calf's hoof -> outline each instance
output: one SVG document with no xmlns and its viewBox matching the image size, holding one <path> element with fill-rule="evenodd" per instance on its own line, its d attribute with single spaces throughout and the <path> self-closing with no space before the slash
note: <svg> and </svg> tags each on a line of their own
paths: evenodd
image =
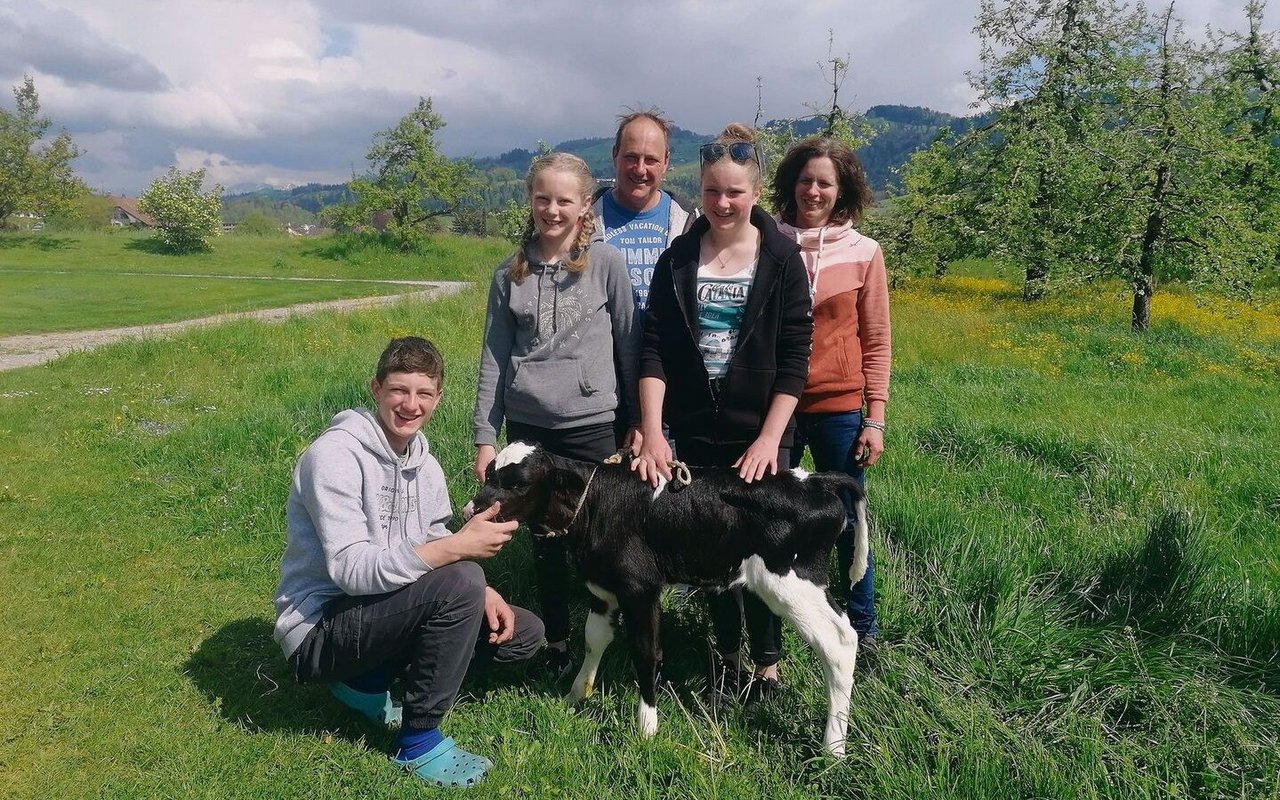
<svg viewBox="0 0 1280 800">
<path fill-rule="evenodd" d="M 638 729 L 641 735 L 646 738 L 651 738 L 656 734 L 658 727 L 658 715 L 656 707 L 642 701 L 639 705 L 637 717 Z"/>
<path fill-rule="evenodd" d="M 563 698 L 566 703 L 571 705 L 575 705 L 594 693 L 594 686 L 590 683 L 583 681 L 575 680 L 570 690 Z"/>
</svg>

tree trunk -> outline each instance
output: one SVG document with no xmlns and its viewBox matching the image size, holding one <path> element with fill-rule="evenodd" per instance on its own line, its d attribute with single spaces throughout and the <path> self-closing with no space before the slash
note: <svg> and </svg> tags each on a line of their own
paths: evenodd
<svg viewBox="0 0 1280 800">
<path fill-rule="evenodd" d="M 1131 321 L 1134 332 L 1144 332 L 1149 329 L 1151 296 L 1154 290 L 1154 267 L 1159 245 L 1163 237 L 1164 213 L 1171 171 L 1166 161 L 1157 167 L 1157 177 L 1152 189 L 1151 203 L 1139 257 L 1138 272 L 1134 280 L 1134 301 Z"/>
<path fill-rule="evenodd" d="M 948 274 L 949 268 L 949 261 L 943 253 L 939 252 L 934 256 L 934 278 L 943 278 Z"/>
<path fill-rule="evenodd" d="M 1172 21 L 1172 4 L 1165 16 L 1161 53 L 1159 87 L 1161 104 L 1160 157 L 1150 195 L 1148 215 L 1140 250 L 1138 269 L 1134 281 L 1134 297 L 1131 318 L 1132 331 L 1140 333 L 1147 331 L 1150 325 L 1150 309 L 1154 286 L 1154 273 L 1156 258 L 1164 236 L 1165 218 L 1172 178 L 1173 155 L 1179 132 L 1172 117 L 1171 108 L 1177 102 L 1171 77 L 1171 56 L 1169 46 L 1169 27 Z"/>
<path fill-rule="evenodd" d="M 1148 275 L 1140 275 L 1134 279 L 1133 290 L 1133 302 L 1131 319 L 1132 329 L 1136 332 L 1144 332 L 1148 330 L 1150 322 L 1150 311 L 1152 295 L 1154 290 L 1153 279 Z"/>
<path fill-rule="evenodd" d="M 1028 264 L 1025 274 L 1023 292 L 1023 299 L 1029 301 L 1039 300 L 1045 297 L 1048 278 L 1048 268 L 1039 258 L 1035 258 Z"/>
</svg>

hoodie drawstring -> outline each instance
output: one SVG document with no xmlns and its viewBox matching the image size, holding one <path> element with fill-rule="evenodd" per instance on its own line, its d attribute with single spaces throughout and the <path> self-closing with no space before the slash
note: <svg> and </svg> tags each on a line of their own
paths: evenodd
<svg viewBox="0 0 1280 800">
<path fill-rule="evenodd" d="M 546 264 L 537 261 L 537 305 L 535 317 L 535 340 L 541 340 L 543 336 L 541 326 L 543 319 L 542 315 L 543 305 L 544 280 L 549 281 L 552 305 L 551 328 L 551 335 L 554 336 L 558 330 L 558 301 L 560 292 L 557 283 L 557 277 L 561 271 L 562 263 Z"/>
</svg>

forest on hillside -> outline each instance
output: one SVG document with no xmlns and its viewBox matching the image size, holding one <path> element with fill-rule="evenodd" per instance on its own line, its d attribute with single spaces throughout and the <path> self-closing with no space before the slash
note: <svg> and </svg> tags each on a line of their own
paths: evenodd
<svg viewBox="0 0 1280 800">
<path fill-rule="evenodd" d="M 869 108 L 862 117 L 871 140 L 858 151 L 877 195 L 887 194 L 899 186 L 898 172 L 914 152 L 928 146 L 945 127 L 954 132 L 967 130 L 976 120 L 916 106 L 884 105 Z M 312 222 L 321 209 L 352 200 L 347 184 L 309 184 L 287 189 L 268 188 L 223 197 L 225 219 L 234 222 L 253 213 L 266 214 L 283 224 Z M 479 185 L 477 194 L 478 206 L 490 210 L 503 209 L 510 201 L 523 199 L 524 174 L 538 149 L 535 142 L 532 149 L 515 148 L 498 155 L 471 159 Z M 697 196 L 695 173 L 699 146 L 715 137 L 715 133 L 700 133 L 676 126 L 671 133 L 672 167 L 667 187 L 685 197 Z M 583 158 L 598 178 L 613 178 L 612 152 L 613 135 L 570 139 L 549 145 L 554 150 L 573 153 Z M 796 132 L 803 135 L 818 130 L 820 119 L 794 121 Z"/>
</svg>

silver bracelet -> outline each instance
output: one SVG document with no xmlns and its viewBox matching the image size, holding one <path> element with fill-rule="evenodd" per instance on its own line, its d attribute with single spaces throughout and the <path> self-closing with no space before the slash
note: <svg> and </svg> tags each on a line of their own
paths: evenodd
<svg viewBox="0 0 1280 800">
<path fill-rule="evenodd" d="M 864 419 L 861 424 L 861 428 L 869 428 L 881 431 L 882 433 L 886 431 L 886 427 L 884 422 L 876 421 L 877 420 Z"/>
</svg>

